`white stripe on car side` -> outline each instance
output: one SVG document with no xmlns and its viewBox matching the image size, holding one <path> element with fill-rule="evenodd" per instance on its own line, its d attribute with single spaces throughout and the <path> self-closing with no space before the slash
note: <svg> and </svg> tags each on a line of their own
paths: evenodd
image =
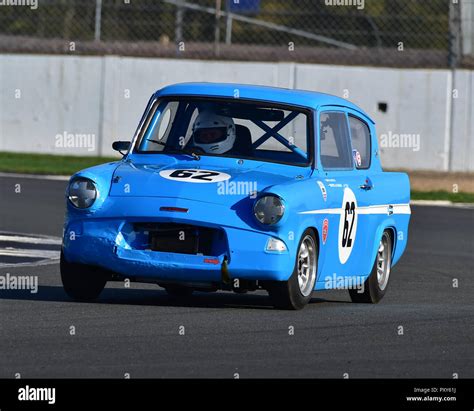
<svg viewBox="0 0 474 411">
<path fill-rule="evenodd" d="M 356 208 L 360 214 L 388 214 L 389 207 L 392 206 L 392 214 L 411 214 L 410 204 L 390 204 L 388 205 L 380 205 L 361 207 Z"/>
<path fill-rule="evenodd" d="M 410 204 L 387 204 L 385 205 L 378 205 L 359 207 L 356 209 L 359 214 L 369 214 L 367 215 L 380 214 L 389 215 L 389 207 L 391 206 L 392 214 L 411 214 Z M 325 209 L 321 209 L 305 211 L 298 213 L 301 214 L 340 214 L 344 210 L 341 208 L 329 208 Z"/>
<path fill-rule="evenodd" d="M 340 214 L 341 212 L 341 208 L 328 208 L 330 209 L 325 209 L 311 210 L 307 211 L 299 212 L 299 214 Z"/>
</svg>

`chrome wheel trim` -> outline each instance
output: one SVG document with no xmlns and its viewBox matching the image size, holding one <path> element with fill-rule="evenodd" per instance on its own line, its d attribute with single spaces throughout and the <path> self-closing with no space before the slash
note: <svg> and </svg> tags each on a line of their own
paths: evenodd
<svg viewBox="0 0 474 411">
<path fill-rule="evenodd" d="M 378 285 L 381 291 L 384 291 L 387 285 L 389 278 L 390 274 L 392 253 L 391 248 L 391 241 L 390 237 L 388 233 L 384 233 L 380 242 L 379 247 L 377 252 L 376 263 L 377 277 Z"/>
<path fill-rule="evenodd" d="M 316 278 L 316 248 L 314 240 L 311 235 L 306 235 L 301 242 L 298 252 L 297 259 L 297 267 L 298 283 L 301 294 L 305 297 L 309 296 L 313 291 Z"/>
</svg>

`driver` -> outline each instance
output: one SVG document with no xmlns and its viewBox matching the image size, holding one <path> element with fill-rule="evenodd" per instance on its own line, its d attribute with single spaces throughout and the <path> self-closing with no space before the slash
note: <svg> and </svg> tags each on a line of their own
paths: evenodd
<svg viewBox="0 0 474 411">
<path fill-rule="evenodd" d="M 232 118 L 215 114 L 215 113 L 208 111 L 202 111 L 197 117 L 193 126 L 193 142 L 195 147 L 199 147 L 206 153 L 224 154 L 228 152 L 233 148 L 236 138 L 236 129 L 235 124 Z"/>
</svg>

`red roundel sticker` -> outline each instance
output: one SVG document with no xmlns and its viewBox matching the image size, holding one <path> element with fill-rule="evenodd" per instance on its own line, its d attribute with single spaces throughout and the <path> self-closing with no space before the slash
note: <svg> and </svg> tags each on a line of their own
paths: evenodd
<svg viewBox="0 0 474 411">
<path fill-rule="evenodd" d="M 322 240 L 323 244 L 325 244 L 327 239 L 328 231 L 328 218 L 324 219 L 322 227 Z"/>
</svg>

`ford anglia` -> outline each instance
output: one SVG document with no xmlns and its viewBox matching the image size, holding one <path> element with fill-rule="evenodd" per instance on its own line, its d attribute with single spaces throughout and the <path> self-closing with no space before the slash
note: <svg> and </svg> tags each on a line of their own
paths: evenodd
<svg viewBox="0 0 474 411">
<path fill-rule="evenodd" d="M 195 291 L 223 290 L 244 292 L 262 289 L 268 292 L 275 307 L 287 309 L 301 309 L 309 302 L 315 290 L 348 288 L 352 302 L 377 303 L 386 293 L 392 268 L 405 251 L 410 215 L 410 189 L 407 174 L 382 170 L 374 122 L 364 111 L 345 99 L 323 93 L 237 84 L 188 83 L 168 86 L 153 94 L 131 141 L 116 141 L 112 147 L 123 154 L 122 160 L 82 170 L 71 177 L 66 194 L 67 208 L 60 265 L 63 286 L 69 296 L 78 300 L 92 300 L 98 297 L 108 281 L 121 280 L 155 283 L 164 288 L 174 298 L 183 298 Z"/>
</svg>

